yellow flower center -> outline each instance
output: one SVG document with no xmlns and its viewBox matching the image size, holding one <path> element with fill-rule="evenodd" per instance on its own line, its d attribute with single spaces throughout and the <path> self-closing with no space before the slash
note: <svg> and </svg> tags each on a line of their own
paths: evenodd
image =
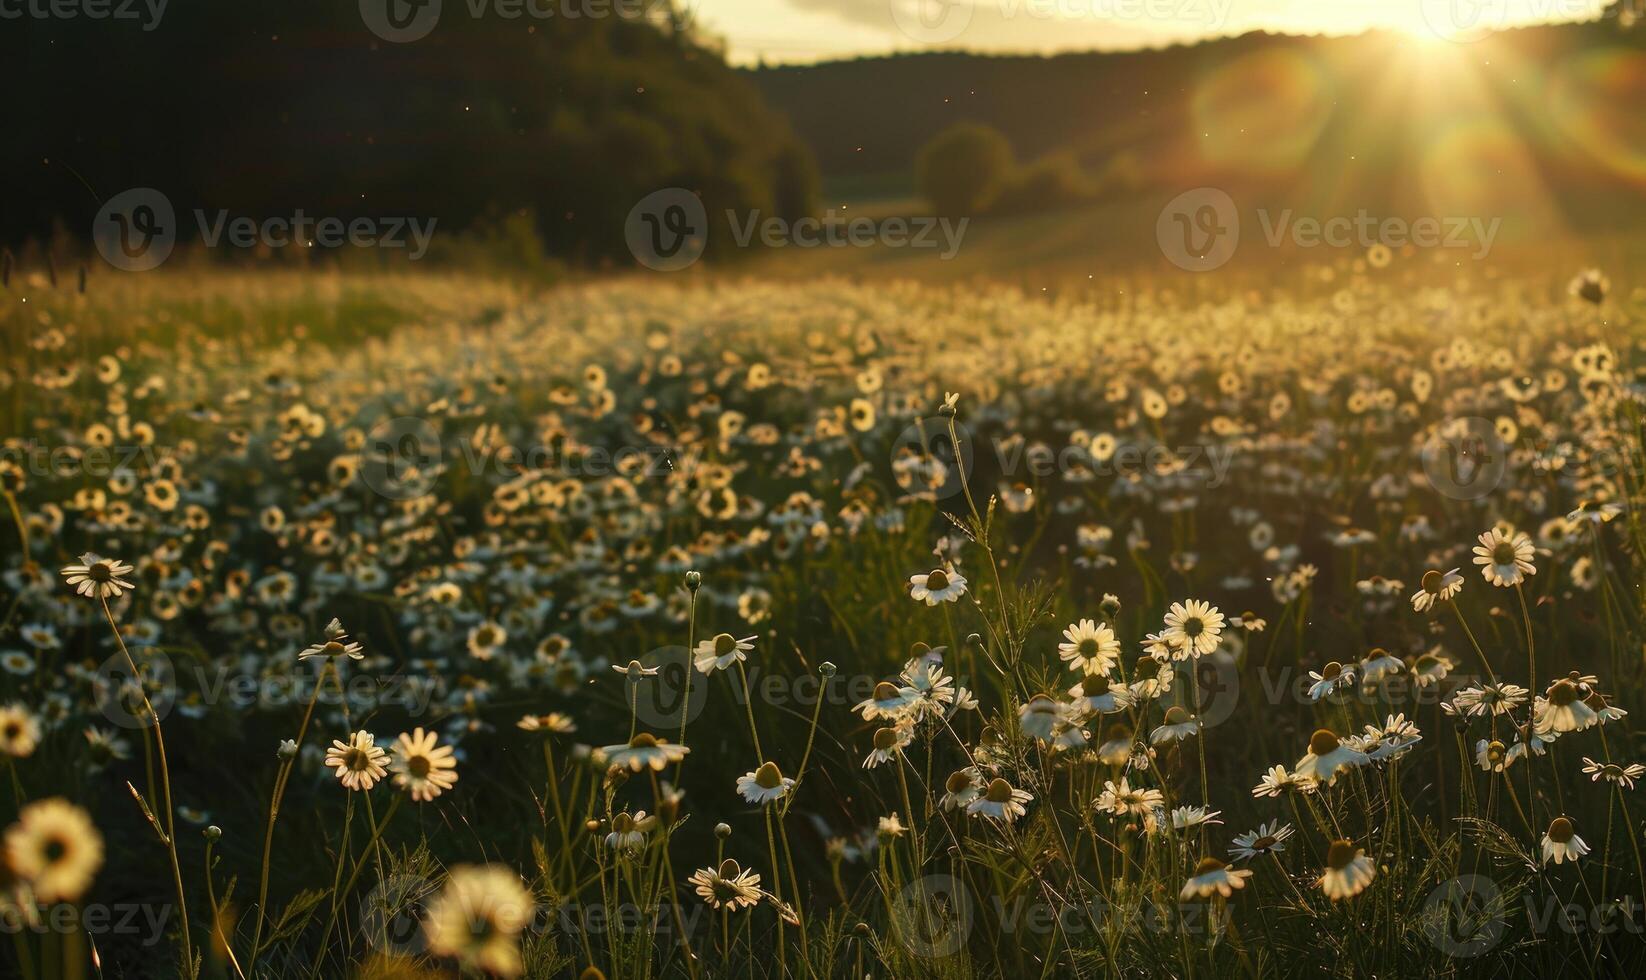
<svg viewBox="0 0 1646 980">
<path fill-rule="evenodd" d="M 1357 856 L 1357 849 L 1351 841 L 1340 839 L 1332 843 L 1329 849 L 1326 862 L 1328 867 L 1335 870 L 1341 870 L 1347 867 Z"/>
<path fill-rule="evenodd" d="M 782 785 L 783 778 L 779 769 L 774 762 L 765 762 L 757 771 L 755 775 L 755 783 L 765 789 L 775 789 Z"/>
<path fill-rule="evenodd" d="M 1575 827 L 1569 818 L 1562 816 L 1555 819 L 1550 823 L 1547 833 L 1551 840 L 1558 843 L 1565 843 L 1571 840 L 1575 833 Z"/>
</svg>

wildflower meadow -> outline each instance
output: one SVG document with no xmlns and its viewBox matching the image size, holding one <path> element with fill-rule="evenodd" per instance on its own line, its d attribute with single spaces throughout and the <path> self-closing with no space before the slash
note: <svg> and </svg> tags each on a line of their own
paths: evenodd
<svg viewBox="0 0 1646 980">
<path fill-rule="evenodd" d="M 28 980 L 1203 980 L 1334 977 L 1612 980 L 1646 969 L 1646 0 L 1148 0 L 332 0 L 326 3 L 0 0 L 0 62 L 14 69 L 0 175 L 0 977 Z"/>
<path fill-rule="evenodd" d="M 12 969 L 25 976 L 532 976 L 1393 975 L 1560 970 L 1619 976 L 1642 958 L 1642 750 L 1632 728 L 1641 690 L 1639 289 L 1596 272 L 1484 283 L 1461 295 L 1356 256 L 1299 284 L 1268 281 L 1216 302 L 1146 287 L 1121 299 L 822 283 L 595 284 L 532 292 L 458 279 L 331 276 L 318 284 L 218 274 L 70 289 L 14 278 L 9 291 L 6 602 L 0 735 L 7 771 L 4 899 Z M 394 329 L 345 340 L 324 310 L 382 308 Z"/>
</svg>

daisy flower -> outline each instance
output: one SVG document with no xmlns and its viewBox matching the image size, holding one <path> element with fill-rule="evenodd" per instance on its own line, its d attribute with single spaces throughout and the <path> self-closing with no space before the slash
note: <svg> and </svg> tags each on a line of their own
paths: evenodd
<svg viewBox="0 0 1646 980">
<path fill-rule="evenodd" d="M 631 660 L 625 665 L 612 663 L 611 668 L 614 672 L 624 675 L 629 682 L 635 683 L 644 678 L 654 677 L 659 674 L 660 668 L 654 667 L 646 667 L 637 660 Z"/>
<path fill-rule="evenodd" d="M 1237 860 L 1247 860 L 1267 854 L 1283 851 L 1285 842 L 1295 832 L 1290 824 L 1283 824 L 1278 821 L 1271 821 L 1253 830 L 1237 835 L 1230 845 L 1231 856 Z"/>
<path fill-rule="evenodd" d="M 1224 616 L 1213 606 L 1201 600 L 1191 599 L 1183 603 L 1174 603 L 1165 617 L 1165 627 L 1161 636 L 1174 646 L 1181 648 L 1185 656 L 1195 658 L 1211 653 L 1217 649 L 1225 622 Z"/>
<path fill-rule="evenodd" d="M 1577 859 L 1589 853 L 1590 848 L 1581 838 L 1576 835 L 1573 821 L 1569 817 L 1561 816 L 1552 820 L 1542 838 L 1542 856 L 1545 863 L 1561 864 L 1568 860 L 1575 863 Z"/>
<path fill-rule="evenodd" d="M 1106 675 L 1118 663 L 1121 646 L 1112 629 L 1106 625 L 1099 624 L 1090 619 L 1083 619 L 1068 627 L 1062 632 L 1065 639 L 1058 647 L 1060 658 L 1074 669 L 1078 669 L 1087 674 Z"/>
<path fill-rule="evenodd" d="M 1274 765 L 1261 778 L 1259 783 L 1252 791 L 1253 797 L 1264 798 L 1273 798 L 1289 793 L 1302 793 L 1313 792 L 1317 787 L 1317 782 L 1314 778 L 1295 773 L 1288 773 L 1282 765 Z"/>
<path fill-rule="evenodd" d="M 41 727 L 35 716 L 23 705 L 14 703 L 0 708 L 0 753 L 13 759 L 31 756 L 41 739 Z"/>
<path fill-rule="evenodd" d="M 1515 758 L 1501 741 L 1481 739 L 1477 742 L 1476 751 L 1477 766 L 1484 771 L 1491 772 L 1502 772 L 1514 762 Z"/>
<path fill-rule="evenodd" d="M 698 870 L 687 879 L 699 897 L 714 910 L 726 909 L 737 911 L 757 905 L 761 900 L 760 875 L 750 870 L 741 869 L 735 860 L 727 858 L 715 869 L 704 868 Z"/>
<path fill-rule="evenodd" d="M 1308 694 L 1311 700 L 1318 701 L 1339 689 L 1353 683 L 1355 670 L 1351 665 L 1347 667 L 1335 661 L 1328 663 L 1318 672 L 1310 671 L 1308 675 L 1312 682 Z"/>
<path fill-rule="evenodd" d="M 1186 882 L 1180 892 L 1180 899 L 1186 901 L 1195 898 L 1206 898 L 1215 894 L 1228 899 L 1235 891 L 1243 888 L 1253 872 L 1249 870 L 1232 868 L 1218 859 L 1208 856 L 1200 861 L 1193 874 Z"/>
<path fill-rule="evenodd" d="M 1358 848 L 1349 840 L 1340 839 L 1333 842 L 1330 846 L 1319 886 L 1327 897 L 1334 901 L 1352 897 L 1361 893 L 1376 876 L 1375 866 L 1362 849 Z"/>
<path fill-rule="evenodd" d="M 746 660 L 746 653 L 752 650 L 755 636 L 750 636 L 739 639 L 724 632 L 700 642 L 694 650 L 694 664 L 697 670 L 706 675 L 718 670 L 727 668 L 735 662 Z"/>
<path fill-rule="evenodd" d="M 1525 703 L 1530 692 L 1526 688 L 1510 683 L 1498 683 L 1475 687 L 1463 688 L 1454 695 L 1453 702 L 1457 708 L 1470 716 L 1489 714 L 1501 715 L 1509 713 Z"/>
<path fill-rule="evenodd" d="M 1134 679 L 1128 688 L 1128 694 L 1131 698 L 1144 701 L 1157 698 L 1171 690 L 1175 674 L 1170 662 L 1146 654 L 1136 661 L 1133 674 Z"/>
<path fill-rule="evenodd" d="M 1627 710 L 1611 705 L 1607 699 L 1597 691 L 1593 691 L 1585 700 L 1585 704 L 1597 714 L 1597 724 L 1604 725 L 1628 716 Z"/>
<path fill-rule="evenodd" d="M 492 659 L 505 643 L 508 637 L 507 631 L 498 623 L 488 620 L 477 625 L 470 630 L 467 637 L 467 647 L 470 654 L 478 660 L 485 661 Z"/>
<path fill-rule="evenodd" d="M 525 715 L 515 724 L 518 729 L 529 732 L 544 732 L 552 734 L 567 734 L 576 732 L 577 727 L 573 719 L 559 712 L 552 712 L 542 715 Z"/>
<path fill-rule="evenodd" d="M 788 794 L 795 783 L 794 779 L 783 776 L 775 763 L 768 761 L 755 771 L 747 773 L 736 780 L 736 788 L 746 801 L 753 804 L 762 804 L 781 799 Z"/>
<path fill-rule="evenodd" d="M 877 834 L 880 839 L 885 840 L 895 839 L 904 835 L 907 829 L 900 819 L 898 814 L 894 813 L 890 815 L 878 818 L 877 825 Z"/>
<path fill-rule="evenodd" d="M 1415 722 L 1408 721 L 1402 713 L 1388 716 L 1382 727 L 1367 725 L 1364 730 L 1369 742 L 1375 743 L 1374 747 L 1367 750 L 1372 760 L 1381 762 L 1403 755 L 1422 740 L 1422 734 Z"/>
<path fill-rule="evenodd" d="M 74 587 L 79 595 L 99 600 L 119 597 L 135 587 L 122 577 L 133 573 L 134 567 L 115 559 L 106 559 L 89 552 L 81 555 L 78 563 L 61 567 L 61 573 L 69 586 Z"/>
<path fill-rule="evenodd" d="M 1045 694 L 1037 694 L 1019 708 L 1019 721 L 1022 731 L 1028 736 L 1045 741 L 1051 739 L 1062 717 L 1060 705 Z"/>
<path fill-rule="evenodd" d="M 1097 748 L 1099 760 L 1105 765 L 1116 766 L 1125 765 L 1130 758 L 1132 747 L 1132 732 L 1123 725 L 1115 724 L 1106 731 L 1103 742 Z"/>
<path fill-rule="evenodd" d="M 1026 812 L 1025 805 L 1034 798 L 1026 791 L 1014 788 L 1005 779 L 997 778 L 991 781 L 982 795 L 967 804 L 967 813 L 973 816 L 983 816 L 1010 824 Z"/>
<path fill-rule="evenodd" d="M 967 580 L 961 575 L 951 570 L 935 569 L 929 573 L 910 576 L 910 596 L 916 601 L 923 601 L 929 606 L 935 606 L 940 603 L 957 601 L 966 591 Z"/>
<path fill-rule="evenodd" d="M 1595 724 L 1599 716 L 1584 700 L 1584 693 L 1578 684 L 1569 679 L 1561 679 L 1550 686 L 1546 692 L 1546 697 L 1537 699 L 1534 705 L 1534 726 L 1537 731 L 1563 733 L 1582 730 Z"/>
<path fill-rule="evenodd" d="M 647 769 L 659 773 L 670 764 L 681 762 L 691 749 L 682 745 L 674 745 L 647 732 L 639 732 L 628 743 L 606 746 L 601 749 L 608 765 L 638 773 Z"/>
<path fill-rule="evenodd" d="M 1098 809 L 1117 816 L 1136 815 L 1147 815 L 1155 808 L 1163 805 L 1163 795 L 1159 789 L 1131 788 L 1126 778 L 1122 777 L 1118 783 L 1111 780 L 1107 781 L 1096 805 Z"/>
<path fill-rule="evenodd" d="M 1521 584 L 1527 576 L 1537 573 L 1533 561 L 1535 550 L 1532 540 L 1523 532 L 1515 532 L 1512 537 L 1495 527 L 1479 535 L 1479 544 L 1473 548 L 1475 564 L 1480 565 L 1483 577 L 1494 586 L 1510 587 Z"/>
<path fill-rule="evenodd" d="M 968 806 L 972 802 L 980 797 L 986 785 L 981 773 L 974 767 L 966 767 L 951 774 L 945 782 L 945 790 L 941 801 L 944 810 L 953 810 Z"/>
<path fill-rule="evenodd" d="M 1130 703 L 1130 698 L 1124 685 L 1112 685 L 1108 677 L 1101 674 L 1085 674 L 1078 682 L 1067 691 L 1068 695 L 1086 710 L 1095 713 L 1114 713 L 1125 709 Z"/>
<path fill-rule="evenodd" d="M 877 729 L 873 736 L 872 749 L 864 761 L 863 768 L 872 768 L 889 761 L 904 747 L 908 745 L 912 739 L 912 729 L 906 725 L 899 725 Z"/>
<path fill-rule="evenodd" d="M 1601 502 L 1593 500 L 1583 500 L 1577 508 L 1568 513 L 1567 519 L 1574 523 L 1584 521 L 1596 525 L 1608 523 L 1623 512 L 1623 508 L 1618 504 L 1611 502 Z"/>
<path fill-rule="evenodd" d="M 1191 736 L 1200 731 L 1200 721 L 1180 706 L 1174 705 L 1166 711 L 1162 724 L 1154 729 L 1150 737 L 1151 744 L 1158 745 L 1168 742 L 1175 742 Z"/>
<path fill-rule="evenodd" d="M 1174 830 L 1183 831 L 1204 825 L 1221 824 L 1222 820 L 1218 819 L 1222 811 L 1214 811 L 1200 805 L 1189 805 L 1172 808 L 1169 815 L 1169 823 Z M 1167 822 L 1167 815 L 1160 811 L 1155 811 L 1151 816 L 1150 824 L 1163 824 Z"/>
<path fill-rule="evenodd" d="M 1646 766 L 1637 763 L 1625 766 L 1607 762 L 1598 762 L 1588 757 L 1583 757 L 1583 772 L 1591 776 L 1593 781 L 1604 780 L 1627 789 L 1633 789 L 1635 780 L 1646 774 Z"/>
<path fill-rule="evenodd" d="M 645 835 L 657 826 L 657 818 L 648 814 L 644 811 L 638 811 L 633 814 L 621 812 L 613 816 L 611 824 L 612 830 L 605 839 L 605 844 L 610 848 L 632 854 L 642 849 L 647 841 Z"/>
<path fill-rule="evenodd" d="M 1406 668 L 1404 662 L 1390 654 L 1382 648 L 1374 648 L 1360 664 L 1357 671 L 1363 683 L 1374 684 L 1386 677 L 1404 672 Z"/>
<path fill-rule="evenodd" d="M 928 716 L 941 718 L 946 712 L 946 707 L 955 700 L 954 680 L 945 674 L 940 663 L 932 662 L 923 662 L 917 659 L 909 662 L 900 676 L 906 683 L 898 691 L 908 702 L 910 712 L 917 721 Z"/>
<path fill-rule="evenodd" d="M 55 797 L 31 803 L 23 807 L 16 821 L 5 832 L 3 841 L 6 870 L 28 884 L 37 900 L 46 904 L 77 899 L 85 892 L 103 861 L 103 840 L 85 811 L 64 799 Z"/>
<path fill-rule="evenodd" d="M 1457 665 L 1437 647 L 1417 657 L 1411 664 L 1412 677 L 1419 688 L 1427 688 L 1446 678 Z"/>
<path fill-rule="evenodd" d="M 1459 569 L 1455 568 L 1444 573 L 1433 569 L 1426 571 L 1420 582 L 1420 589 L 1411 595 L 1411 601 L 1414 611 L 1427 612 L 1438 602 L 1451 601 L 1462 589 L 1464 582 Z"/>
<path fill-rule="evenodd" d="M 358 661 L 365 657 L 360 643 L 351 641 L 337 618 L 333 618 L 324 630 L 327 640 L 310 646 L 298 654 L 299 661 L 317 657 L 333 658 L 346 657 Z"/>
<path fill-rule="evenodd" d="M 368 790 L 387 773 L 387 752 L 374 744 L 374 736 L 369 732 L 357 731 L 351 734 L 348 743 L 334 739 L 324 758 L 325 766 L 336 768 L 336 774 L 344 788 L 351 790 Z"/>
<path fill-rule="evenodd" d="M 1296 765 L 1295 771 L 1298 776 L 1305 776 L 1328 785 L 1334 783 L 1339 770 L 1366 764 L 1370 761 L 1367 755 L 1346 744 L 1334 733 L 1322 727 L 1311 736 L 1307 752 Z"/>
<path fill-rule="evenodd" d="M 437 735 L 418 726 L 410 735 L 402 733 L 393 745 L 395 758 L 390 767 L 395 785 L 408 791 L 414 802 L 428 802 L 452 787 L 457 779 L 455 753 L 451 746 L 436 746 Z"/>
<path fill-rule="evenodd" d="M 499 865 L 472 866 L 462 865 L 452 868 L 442 892 L 430 906 L 424 925 L 429 951 L 437 956 L 454 958 L 465 971 L 482 971 L 502 977 L 518 977 L 523 971 L 518 937 L 534 916 L 535 902 L 514 872 Z"/>
<path fill-rule="evenodd" d="M 886 720 L 896 721 L 908 713 L 916 694 L 912 689 L 902 688 L 888 681 L 882 681 L 877 684 L 872 693 L 871 698 L 859 703 L 853 710 L 860 713 L 865 721 Z"/>
</svg>

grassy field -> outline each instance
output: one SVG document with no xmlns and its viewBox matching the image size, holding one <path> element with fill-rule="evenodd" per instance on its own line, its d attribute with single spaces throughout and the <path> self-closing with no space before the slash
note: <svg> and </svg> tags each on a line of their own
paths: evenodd
<svg viewBox="0 0 1646 980">
<path fill-rule="evenodd" d="M 5 322 L 0 738 L 12 790 L 4 799 L 6 972 L 51 977 L 292 976 L 769 977 L 1631 975 L 1646 962 L 1639 716 L 1643 698 L 1641 426 L 1646 288 L 1629 244 L 1572 245 L 1466 267 L 1420 254 L 1265 254 L 1204 278 L 1164 272 L 1142 251 L 1056 263 L 1159 211 L 1142 201 L 985 225 L 952 263 L 863 249 L 720 271 L 523 286 L 467 276 L 177 271 L 93 279 L 85 292 L 20 271 L 0 294 Z"/>
</svg>

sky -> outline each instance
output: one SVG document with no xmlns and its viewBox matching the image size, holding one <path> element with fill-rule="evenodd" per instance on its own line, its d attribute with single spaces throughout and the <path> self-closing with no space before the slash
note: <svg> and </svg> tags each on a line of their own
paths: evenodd
<svg viewBox="0 0 1646 980">
<path fill-rule="evenodd" d="M 1606 6 L 1606 0 L 686 0 L 708 33 L 724 39 L 733 63 L 800 63 L 858 56 L 940 49 L 1025 53 L 1152 47 L 1256 30 L 1342 34 L 1383 27 L 1408 33 L 1415 43 L 1466 44 L 1492 29 L 1542 22 L 1590 19 Z"/>
</svg>

